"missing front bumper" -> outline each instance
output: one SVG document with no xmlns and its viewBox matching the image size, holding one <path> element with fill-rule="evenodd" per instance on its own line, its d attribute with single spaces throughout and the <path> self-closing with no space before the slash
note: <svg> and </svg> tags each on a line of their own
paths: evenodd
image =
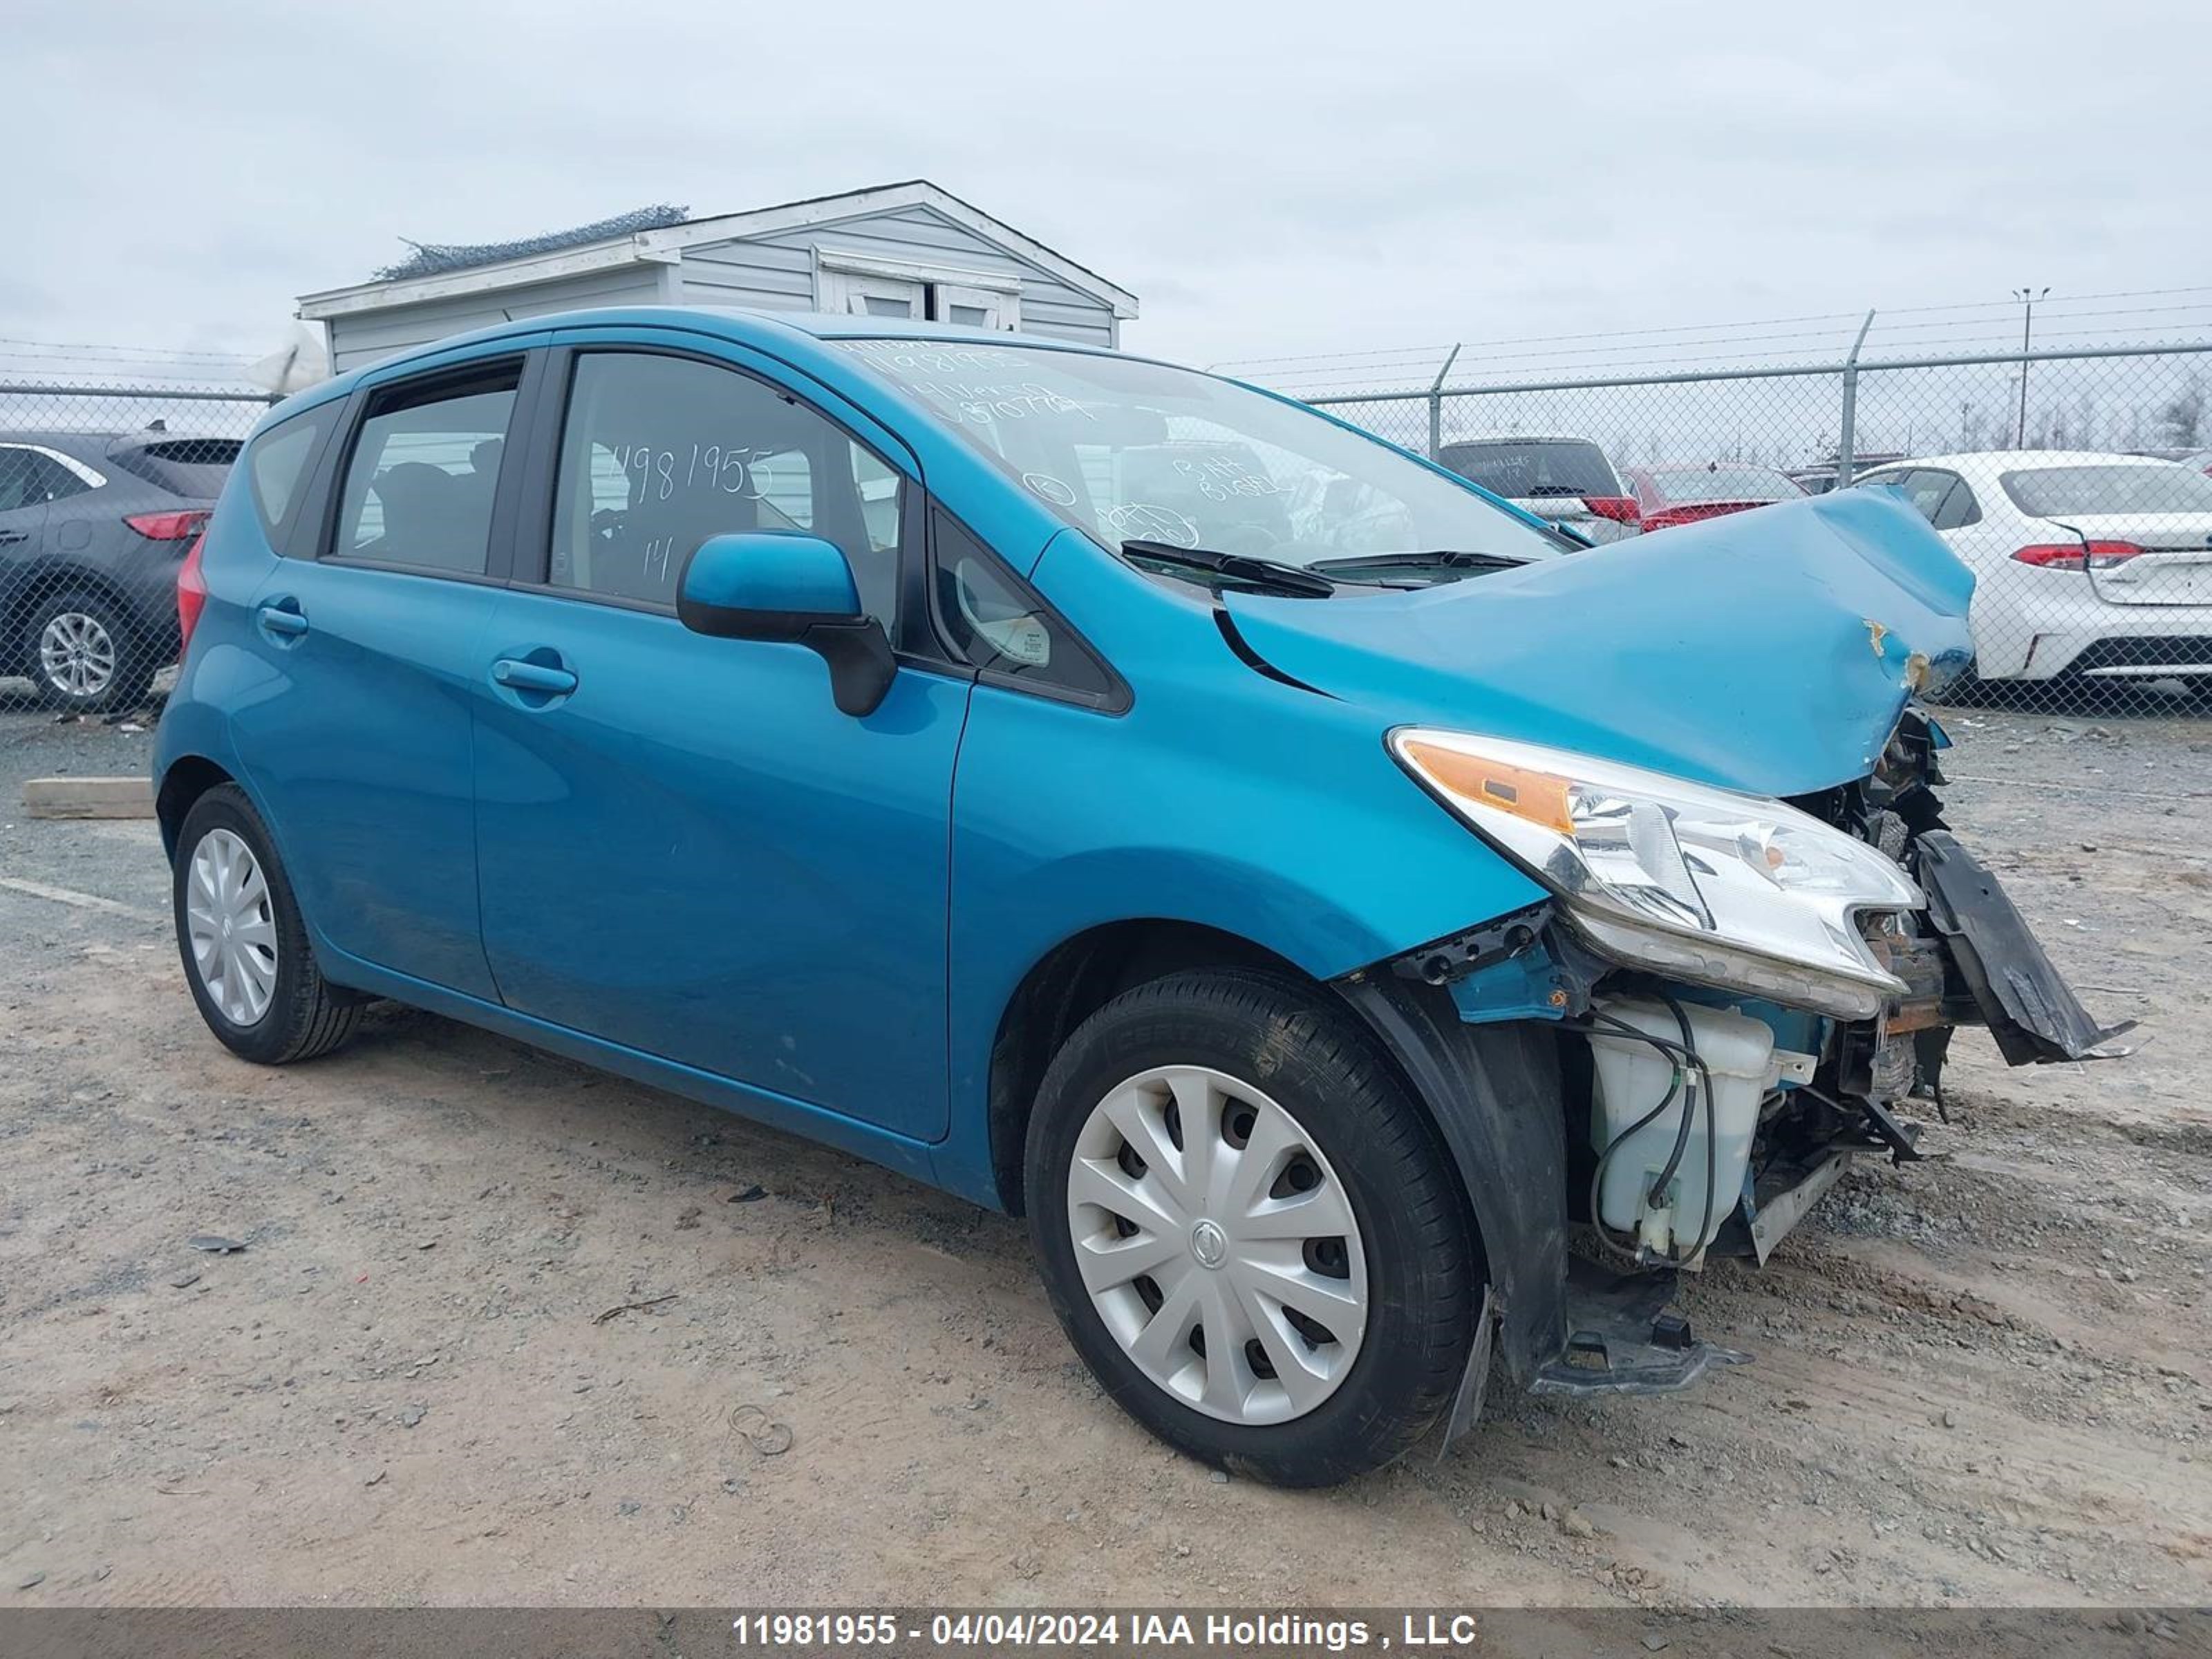
<svg viewBox="0 0 2212 1659">
<path fill-rule="evenodd" d="M 1946 830 L 1931 830 L 1918 836 L 1918 874 L 1929 901 L 1929 918 L 1947 943 L 1953 963 L 2008 1065 L 2119 1057 L 2131 1050 L 2112 1041 L 2134 1029 L 2133 1020 L 2106 1028 L 2094 1020 L 2066 983 L 1995 876 Z"/>
</svg>

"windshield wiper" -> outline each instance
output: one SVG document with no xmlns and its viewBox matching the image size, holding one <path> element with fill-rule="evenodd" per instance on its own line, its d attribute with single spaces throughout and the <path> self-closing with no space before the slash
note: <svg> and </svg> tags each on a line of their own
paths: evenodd
<svg viewBox="0 0 2212 1659">
<path fill-rule="evenodd" d="M 1315 570 L 1262 557 L 1200 548 L 1184 548 L 1156 541 L 1134 539 L 1121 543 L 1121 550 L 1127 556 L 1176 569 L 1203 571 L 1281 593 L 1323 598 L 1334 593 L 1337 584 Z"/>
<path fill-rule="evenodd" d="M 1352 572 L 1401 570 L 1468 570 L 1515 568 L 1528 561 L 1508 556 L 1459 550 L 1441 550 L 1401 553 L 1356 556 L 1316 562 L 1310 568 L 1318 572 Z"/>
</svg>

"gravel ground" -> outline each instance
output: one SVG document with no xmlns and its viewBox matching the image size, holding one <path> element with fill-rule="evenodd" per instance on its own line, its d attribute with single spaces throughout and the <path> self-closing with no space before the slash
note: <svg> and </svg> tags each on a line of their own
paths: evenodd
<svg viewBox="0 0 2212 1659">
<path fill-rule="evenodd" d="M 1335 1492 L 1286 1495 L 1209 1474 L 1151 1441 L 1099 1396 L 1050 1320 L 1019 1227 L 856 1161 L 421 1013 L 383 1010 L 342 1055 L 282 1072 L 234 1062 L 205 1034 L 181 986 L 152 825 L 23 821 L 19 784 L 31 775 L 142 771 L 149 733 L 0 708 L 0 1604 L 1103 1602 L 1875 1605 L 2193 1604 L 2212 1596 L 2212 1322 L 2205 1318 L 2212 1158 L 2204 990 L 2212 972 L 2212 725 L 1973 711 L 1954 717 L 1953 821 L 1998 867 L 2093 1007 L 2144 1020 L 2142 1053 L 2119 1064 L 2007 1072 L 1979 1034 L 1961 1036 L 1948 1124 L 1929 1127 L 1929 1164 L 1855 1173 L 1760 1272 L 1720 1264 L 1686 1298 L 1703 1334 L 1757 1355 L 1676 1399 L 1561 1403 L 1493 1391 L 1486 1420 L 1441 1462 L 1432 1449 Z"/>
</svg>

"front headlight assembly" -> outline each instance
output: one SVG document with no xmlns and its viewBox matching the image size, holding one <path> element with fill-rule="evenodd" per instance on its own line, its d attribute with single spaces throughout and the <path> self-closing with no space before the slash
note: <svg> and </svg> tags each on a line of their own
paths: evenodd
<svg viewBox="0 0 2212 1659">
<path fill-rule="evenodd" d="M 1438 799 L 1561 899 L 1567 921 L 1601 956 L 1689 981 L 1747 992 L 1844 1019 L 1870 1018 L 1905 986 L 1873 958 L 1856 923 L 1860 912 L 1917 909 L 1925 900 L 1903 870 L 1876 849 L 1776 799 L 1707 787 L 1652 771 L 1534 744 L 1412 726 L 1389 734 L 1392 754 Z"/>
</svg>

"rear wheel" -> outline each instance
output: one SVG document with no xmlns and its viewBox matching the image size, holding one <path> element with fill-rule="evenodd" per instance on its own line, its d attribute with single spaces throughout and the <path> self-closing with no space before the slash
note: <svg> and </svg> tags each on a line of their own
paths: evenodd
<svg viewBox="0 0 2212 1659">
<path fill-rule="evenodd" d="M 27 621 L 31 674 L 41 700 L 50 706 L 80 713 L 135 707 L 144 700 L 157 665 L 147 659 L 151 653 L 122 609 L 100 595 L 80 591 L 59 592 L 36 606 Z"/>
<path fill-rule="evenodd" d="M 180 955 L 193 998 L 210 1029 L 231 1050 L 260 1064 L 282 1064 L 327 1054 L 349 1038 L 360 1021 L 360 999 L 325 981 L 315 963 L 295 899 L 264 826 L 244 792 L 228 783 L 208 791 L 190 808 L 179 834 L 173 872 L 173 906 Z"/>
<path fill-rule="evenodd" d="M 1085 1021 L 1054 1060 L 1031 1121 L 1026 1170 L 1032 1231 L 1050 1298 L 1071 1339 L 1115 1400 L 1153 1432 L 1198 1459 L 1288 1486 L 1329 1485 L 1385 1463 L 1416 1442 L 1444 1410 L 1467 1358 L 1478 1271 L 1464 1201 L 1432 1127 L 1376 1054 L 1361 1026 L 1323 993 L 1285 976 L 1241 971 L 1176 975 L 1124 993 Z"/>
</svg>

